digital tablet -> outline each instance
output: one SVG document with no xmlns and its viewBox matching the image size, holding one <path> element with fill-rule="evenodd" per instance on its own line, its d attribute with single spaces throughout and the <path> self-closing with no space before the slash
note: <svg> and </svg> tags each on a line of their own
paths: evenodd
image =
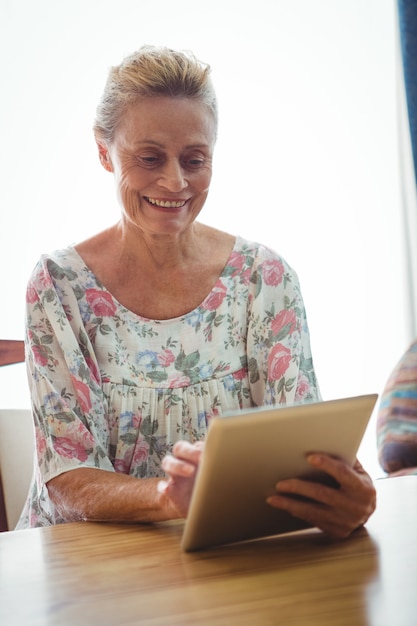
<svg viewBox="0 0 417 626">
<path fill-rule="evenodd" d="M 204 450 L 198 471 L 181 543 L 182 549 L 187 552 L 213 546 L 299 530 L 310 526 L 285 512 L 275 509 L 266 503 L 266 498 L 275 493 L 275 484 L 280 480 L 293 477 L 300 477 L 329 483 L 329 476 L 313 470 L 306 460 L 308 452 L 323 452 L 340 458 L 353 465 L 361 441 L 377 400 L 377 393 L 355 397 L 316 402 L 280 408 L 262 407 L 214 418 L 209 427 Z"/>
</svg>

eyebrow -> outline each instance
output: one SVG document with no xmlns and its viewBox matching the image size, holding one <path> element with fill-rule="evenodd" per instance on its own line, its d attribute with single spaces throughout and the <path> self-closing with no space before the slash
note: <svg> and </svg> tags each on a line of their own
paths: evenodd
<svg viewBox="0 0 417 626">
<path fill-rule="evenodd" d="M 143 145 L 153 145 L 162 149 L 164 149 L 165 145 L 158 142 L 152 139 L 143 139 L 145 140 L 140 140 L 135 142 L 134 145 L 135 147 Z M 186 149 L 203 148 L 209 147 L 210 143 L 200 143 L 198 144 L 192 144 L 185 146 Z"/>
</svg>

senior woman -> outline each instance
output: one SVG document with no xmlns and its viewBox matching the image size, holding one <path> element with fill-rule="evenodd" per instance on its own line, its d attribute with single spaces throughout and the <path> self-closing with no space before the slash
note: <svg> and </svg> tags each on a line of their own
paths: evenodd
<svg viewBox="0 0 417 626">
<path fill-rule="evenodd" d="M 29 496 L 18 527 L 48 525 L 76 520 L 147 522 L 171 519 L 186 515 L 195 473 L 211 418 L 226 411 L 261 405 L 283 404 L 320 399 L 312 362 L 305 311 L 296 274 L 279 255 L 265 247 L 196 222 L 209 192 L 217 127 L 217 107 L 208 66 L 198 61 L 192 54 L 145 46 L 111 69 L 98 109 L 94 129 L 100 162 L 114 176 L 121 213 L 118 223 L 84 242 L 41 257 L 28 283 L 26 349 L 36 436 L 36 468 Z M 367 520 L 376 505 L 372 481 L 357 462 L 353 470 L 340 461 L 316 454 L 310 461 L 338 480 L 338 490 L 293 479 L 278 487 L 270 503 L 311 522 L 334 536 L 346 536 Z M 306 504 L 285 496 L 286 492 L 310 496 L 317 502 Z"/>
</svg>

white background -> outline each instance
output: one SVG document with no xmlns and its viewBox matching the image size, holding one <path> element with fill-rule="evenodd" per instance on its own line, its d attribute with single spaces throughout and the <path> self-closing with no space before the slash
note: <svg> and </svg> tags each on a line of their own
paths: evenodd
<svg viewBox="0 0 417 626">
<path fill-rule="evenodd" d="M 187 0 L 70 0 L 0 0 L 1 104 L 0 196 L 1 338 L 23 338 L 25 285 L 40 254 L 82 239 L 116 222 L 119 214 L 111 178 L 98 163 L 91 127 L 109 67 L 146 42 L 191 50 L 210 65 L 220 107 L 220 123 L 212 188 L 200 221 L 267 244 L 279 251 L 298 272 L 307 310 L 316 369 L 324 399 L 382 391 L 388 375 L 410 341 L 409 337 L 397 142 L 395 2 L 388 0 L 227 0 L 198 3 Z M 29 403 L 23 364 L 3 368 L 0 378 L 2 405 L 25 406 Z M 360 459 L 374 476 L 382 474 L 376 459 L 374 417 L 360 449 Z"/>
</svg>

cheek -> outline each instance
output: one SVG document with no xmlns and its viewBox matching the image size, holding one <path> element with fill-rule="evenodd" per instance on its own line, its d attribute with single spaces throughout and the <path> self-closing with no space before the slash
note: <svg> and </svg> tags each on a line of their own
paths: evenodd
<svg viewBox="0 0 417 626">
<path fill-rule="evenodd" d="M 115 182 L 119 201 L 129 215 L 132 215 L 136 213 L 139 202 L 139 198 L 137 188 L 131 174 L 122 172 L 116 180 Z"/>
<path fill-rule="evenodd" d="M 213 170 L 209 169 L 202 172 L 201 171 L 198 178 L 199 179 L 194 182 L 196 189 L 197 189 L 201 192 L 207 192 L 209 188 L 211 181 L 212 175 L 212 171 Z"/>
</svg>

